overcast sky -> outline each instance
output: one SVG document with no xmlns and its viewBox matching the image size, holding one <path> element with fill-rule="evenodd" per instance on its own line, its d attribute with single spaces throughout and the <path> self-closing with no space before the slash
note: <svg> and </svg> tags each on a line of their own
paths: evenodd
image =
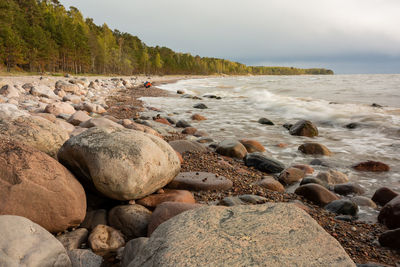
<svg viewBox="0 0 400 267">
<path fill-rule="evenodd" d="M 303 67 L 323 67 L 332 69 L 337 73 L 400 73 L 400 0 L 243 0 L 92 0 L 59 0 L 65 7 L 76 6 L 87 17 L 93 18 L 96 24 L 106 23 L 111 28 L 130 33 L 137 36 L 149 46 L 165 46 L 179 52 L 188 52 L 195 55 L 224 58 L 252 65 L 271 65 Z"/>
</svg>

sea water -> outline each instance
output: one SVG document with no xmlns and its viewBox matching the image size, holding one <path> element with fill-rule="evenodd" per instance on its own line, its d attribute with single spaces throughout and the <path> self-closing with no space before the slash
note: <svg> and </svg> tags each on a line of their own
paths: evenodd
<svg viewBox="0 0 400 267">
<path fill-rule="evenodd" d="M 333 156 L 321 158 L 333 169 L 338 170 L 348 175 L 350 181 L 361 185 L 366 191 L 365 195 L 371 197 L 378 187 L 386 186 L 400 192 L 400 75 L 332 75 L 328 76 L 272 76 L 230 77 L 184 80 L 171 84 L 161 85 L 160 88 L 174 92 L 181 90 L 188 94 L 201 97 L 202 101 L 183 97 L 157 98 L 144 98 L 146 105 L 159 108 L 166 113 L 174 113 L 176 119 L 185 119 L 198 129 L 206 131 L 218 142 L 226 138 L 244 139 L 244 138 L 257 140 L 264 145 L 268 153 L 288 166 L 296 164 L 308 164 L 316 157 L 302 154 L 297 147 L 305 142 L 317 142 L 326 146 L 333 152 Z M 294 123 L 302 118 L 315 123 L 319 130 L 319 136 L 314 138 L 292 136 L 282 125 L 286 123 Z M 390 165 L 390 172 L 377 173 L 359 172 L 352 169 L 351 165 L 368 160 L 380 161 Z M 199 122 L 190 121 L 191 113 L 201 113 L 208 120 Z M 258 124 L 258 119 L 263 117 L 270 119 L 275 125 L 271 126 Z M 201 110 L 192 108 L 196 103 L 205 103 L 209 109 Z M 212 95 L 219 96 L 223 99 L 211 99 L 203 96 Z M 351 130 L 345 126 L 353 122 L 357 126 Z M 328 167 L 314 166 L 317 171 L 324 171 Z M 283 148 L 277 144 L 287 144 Z"/>
</svg>

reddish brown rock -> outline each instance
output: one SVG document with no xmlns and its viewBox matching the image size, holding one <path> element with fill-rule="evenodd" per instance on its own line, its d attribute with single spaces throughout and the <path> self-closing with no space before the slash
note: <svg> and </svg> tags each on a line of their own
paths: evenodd
<svg viewBox="0 0 400 267">
<path fill-rule="evenodd" d="M 382 234 L 379 238 L 379 242 L 382 246 L 391 248 L 392 249 L 400 249 L 400 228 L 396 229 L 387 231 Z"/>
<path fill-rule="evenodd" d="M 380 212 L 378 217 L 378 221 L 384 224 L 390 229 L 400 228 L 400 196 L 398 196 L 394 198 L 383 207 Z"/>
<path fill-rule="evenodd" d="M 86 199 L 84 190 L 82 186 L 68 170 L 58 162 L 46 154 L 28 146 L 2 138 L 0 140 L 0 215 L 16 215 L 25 217 L 40 225 L 50 232 L 55 233 L 66 230 L 67 228 L 79 225 L 83 221 L 86 211 Z"/>
<path fill-rule="evenodd" d="M 218 176 L 212 173 L 202 172 L 180 172 L 167 186 L 168 188 L 175 189 L 181 189 L 195 191 L 223 190 L 229 190 L 233 185 L 232 181 L 222 176 Z"/>
<path fill-rule="evenodd" d="M 299 165 L 295 165 L 291 167 L 296 168 L 302 170 L 307 174 L 311 174 L 315 171 L 314 170 L 311 166 L 303 164 L 297 164 Z"/>
<path fill-rule="evenodd" d="M 187 127 L 181 132 L 184 134 L 194 135 L 197 131 L 198 130 L 194 127 Z"/>
<path fill-rule="evenodd" d="M 261 180 L 256 182 L 255 185 L 257 185 L 272 191 L 281 192 L 285 192 L 285 189 L 283 185 L 278 181 L 272 177 L 266 176 Z"/>
<path fill-rule="evenodd" d="M 195 114 L 193 115 L 192 115 L 191 119 L 194 120 L 200 121 L 205 120 L 207 120 L 207 118 L 199 114 Z"/>
<path fill-rule="evenodd" d="M 167 125 L 171 125 L 171 124 L 167 119 L 163 118 L 158 118 L 154 120 L 154 121 Z"/>
<path fill-rule="evenodd" d="M 295 194 L 298 194 L 320 206 L 324 206 L 335 200 L 339 199 L 340 198 L 324 187 L 320 185 L 316 184 L 306 184 L 299 187 L 295 190 Z"/>
<path fill-rule="evenodd" d="M 390 170 L 390 167 L 386 164 L 381 162 L 373 161 L 365 161 L 367 162 L 362 162 L 357 164 L 353 166 L 354 169 L 358 171 L 381 172 L 386 172 Z"/>
<path fill-rule="evenodd" d="M 172 202 L 191 203 L 191 204 L 195 203 L 195 200 L 192 193 L 188 191 L 184 190 L 178 190 L 164 189 L 165 192 L 161 194 L 153 194 L 143 198 L 136 201 L 137 204 L 144 206 L 148 208 L 154 208 L 160 204 L 167 201 Z"/>
<path fill-rule="evenodd" d="M 303 170 L 296 168 L 291 167 L 286 169 L 280 173 L 279 178 L 278 178 L 280 182 L 286 185 L 288 185 L 292 184 L 301 180 L 305 177 L 305 173 Z"/>
<path fill-rule="evenodd" d="M 258 142 L 258 141 L 246 139 L 242 139 L 241 141 L 240 139 L 240 143 L 242 143 L 245 147 L 248 153 L 259 152 L 264 152 L 266 151 L 263 145 Z"/>
<path fill-rule="evenodd" d="M 382 187 L 377 190 L 376 191 L 373 196 L 372 199 L 374 202 L 382 206 L 386 205 L 386 204 L 399 195 L 399 194 L 392 190 L 386 187 Z"/>
<path fill-rule="evenodd" d="M 164 202 L 157 206 L 150 218 L 150 220 L 147 231 L 147 234 L 149 237 L 160 224 L 177 215 L 185 211 L 204 206 L 201 204 L 179 203 L 180 202 Z"/>
<path fill-rule="evenodd" d="M 321 144 L 315 143 L 306 143 L 299 146 L 298 150 L 305 154 L 314 155 L 321 155 L 328 156 L 332 155 L 332 152 L 325 146 Z"/>
</svg>

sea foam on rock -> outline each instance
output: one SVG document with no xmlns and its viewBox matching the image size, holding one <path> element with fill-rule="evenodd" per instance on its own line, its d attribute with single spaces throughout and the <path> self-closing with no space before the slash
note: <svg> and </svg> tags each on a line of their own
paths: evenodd
<svg viewBox="0 0 400 267">
<path fill-rule="evenodd" d="M 61 148 L 58 154 L 59 160 L 81 179 L 87 183 L 94 185 L 97 190 L 106 196 L 118 200 L 128 200 L 141 198 L 154 192 L 169 183 L 180 171 L 180 162 L 178 157 L 170 145 L 160 138 L 134 130 L 111 128 L 101 128 L 95 127 L 69 139 Z"/>
</svg>

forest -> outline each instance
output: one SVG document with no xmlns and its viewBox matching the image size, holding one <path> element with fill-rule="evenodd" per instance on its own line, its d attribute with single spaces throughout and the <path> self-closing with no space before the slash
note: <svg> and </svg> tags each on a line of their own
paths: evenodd
<svg viewBox="0 0 400 267">
<path fill-rule="evenodd" d="M 111 29 L 105 24 L 98 26 L 89 18 L 85 19 L 77 8 L 72 7 L 68 10 L 56 0 L 0 0 L 0 71 L 14 71 L 46 73 L 103 74 L 133 75 L 138 74 L 157 74 L 161 75 L 178 74 L 209 75 L 213 74 L 244 75 L 248 74 L 259 75 L 291 75 L 314 74 L 333 74 L 333 70 L 323 69 L 302 69 L 291 67 L 281 67 L 247 66 L 240 63 L 222 59 L 197 56 L 193 56 L 189 53 L 178 53 L 166 47 L 149 47 L 137 37 L 130 34 Z"/>
</svg>

